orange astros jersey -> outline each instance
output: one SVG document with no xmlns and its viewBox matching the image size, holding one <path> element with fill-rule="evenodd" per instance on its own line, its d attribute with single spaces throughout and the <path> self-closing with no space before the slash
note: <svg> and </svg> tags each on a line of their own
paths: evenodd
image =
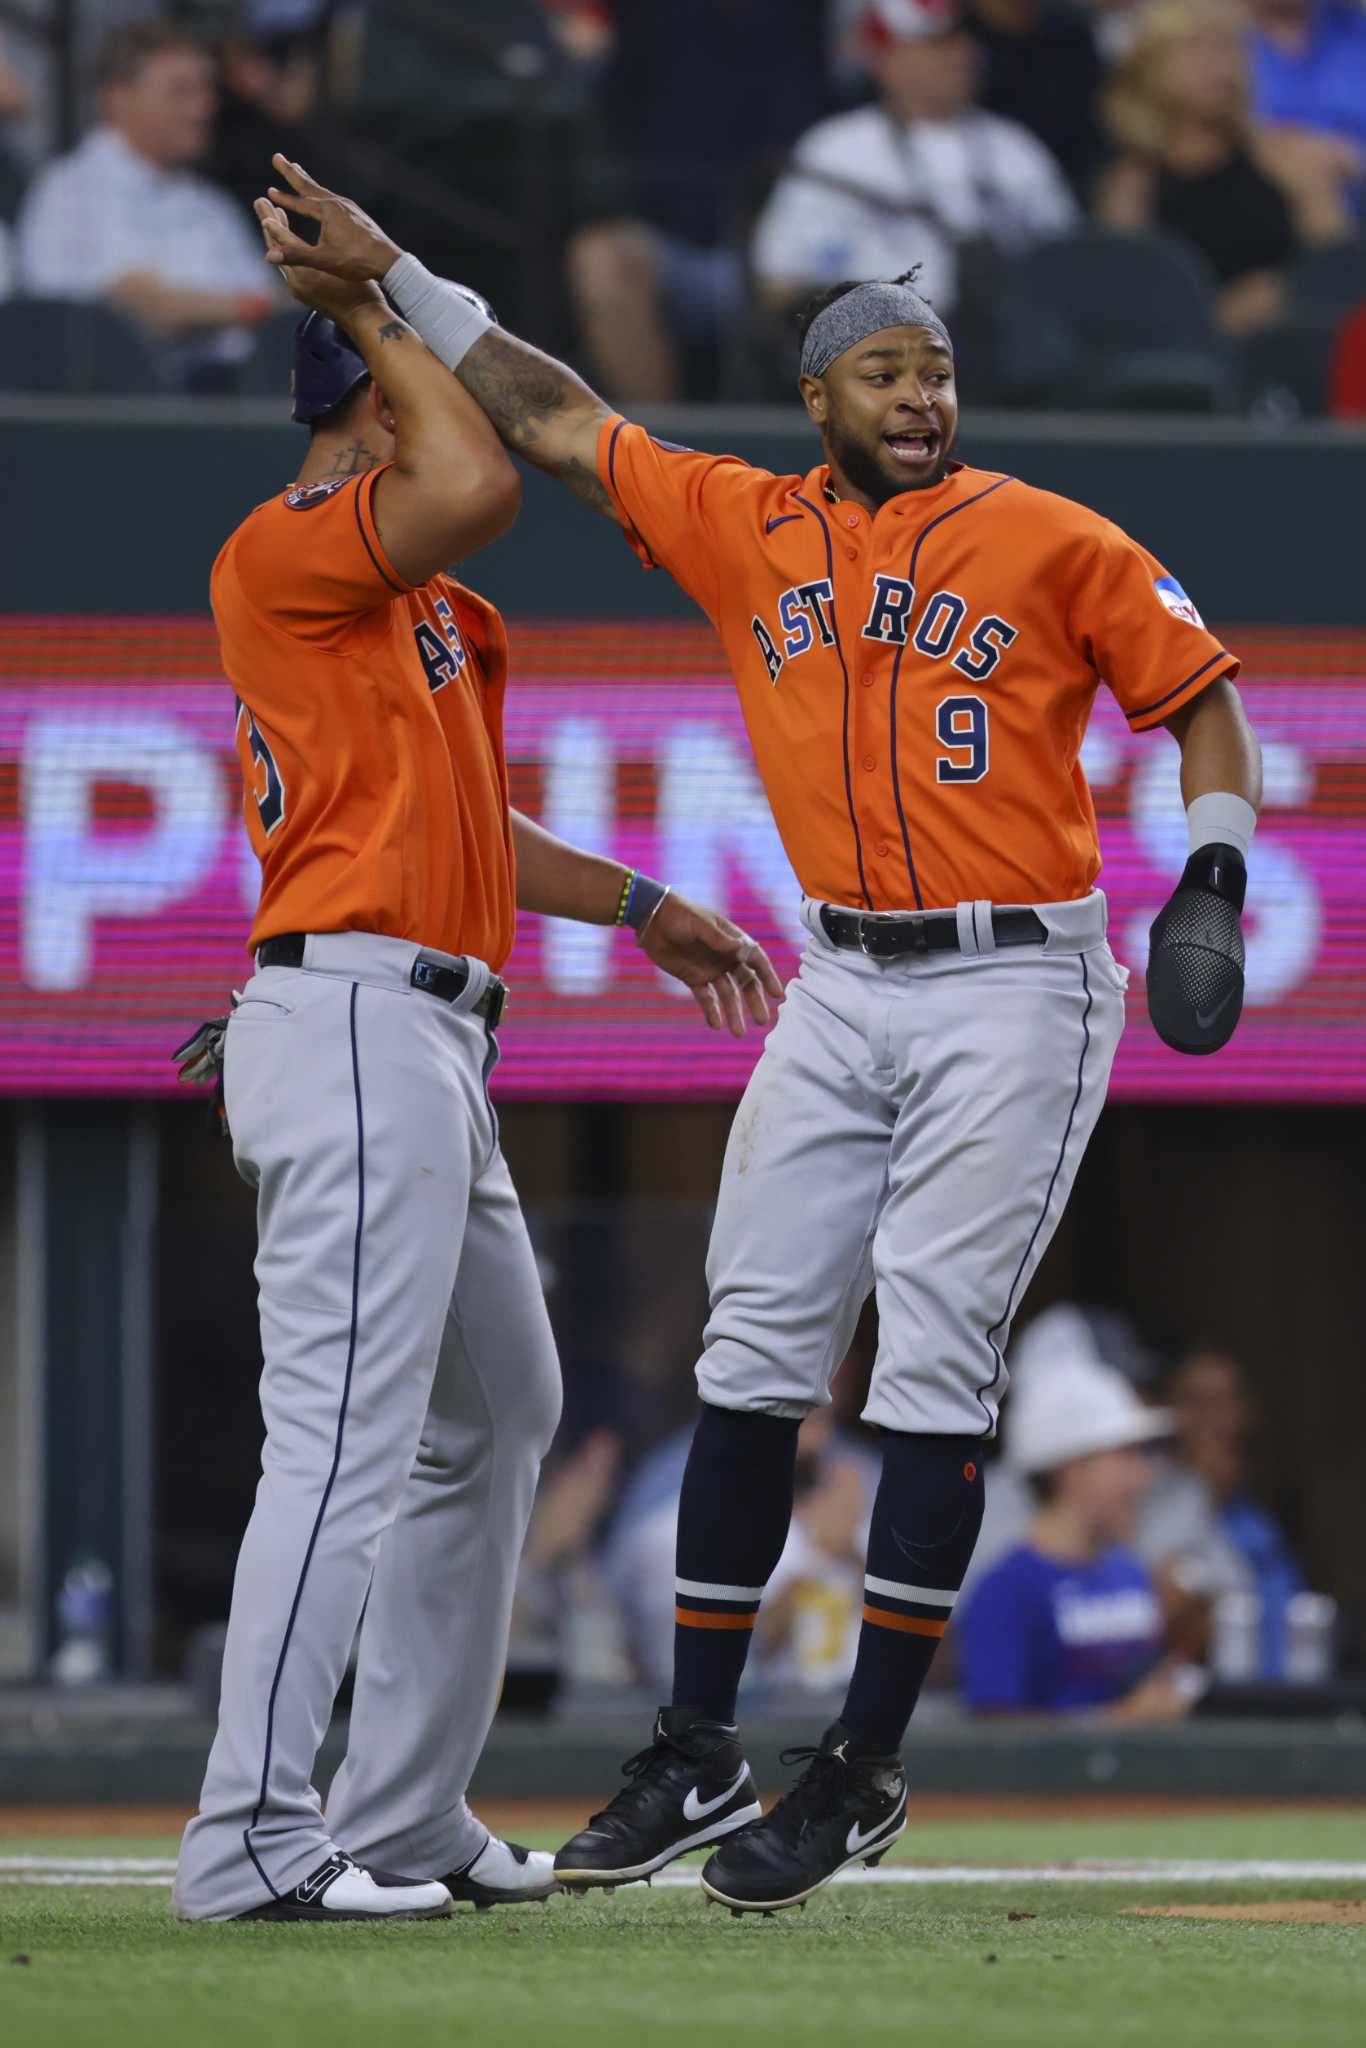
<svg viewBox="0 0 1366 2048">
<path fill-rule="evenodd" d="M 1074 899 L 1088 893 L 1101 867 L 1094 809 L 1078 756 L 1098 684 L 1111 689 L 1135 731 L 1157 724 L 1238 663 L 1206 629 L 1181 587 L 1144 548 L 1092 510 L 1014 479 L 957 465 L 939 486 L 894 497 L 875 514 L 830 496 L 828 468 L 780 478 L 738 460 L 679 449 L 614 416 L 602 427 L 598 467 L 643 561 L 664 566 L 718 627 L 738 689 L 756 761 L 790 862 L 808 897 L 871 909 L 948 908 L 964 900 L 1024 904 Z"/>
<path fill-rule="evenodd" d="M 297 485 L 255 509 L 228 539 L 213 568 L 211 592 L 225 671 L 238 696 L 237 744 L 245 783 L 245 818 L 264 878 L 250 945 L 283 933 L 357 930 L 406 939 L 502 967 L 514 938 L 515 883 L 502 729 L 508 646 L 496 609 L 444 575 L 415 587 L 402 580 L 384 553 L 374 521 L 373 492 L 382 468 L 354 480 Z"/>
</svg>

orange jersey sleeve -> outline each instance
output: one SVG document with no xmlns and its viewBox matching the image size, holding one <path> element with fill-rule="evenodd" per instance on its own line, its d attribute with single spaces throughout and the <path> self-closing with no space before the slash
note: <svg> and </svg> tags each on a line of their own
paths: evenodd
<svg viewBox="0 0 1366 2048">
<path fill-rule="evenodd" d="M 664 567 L 710 618 L 715 618 L 719 601 L 719 567 L 728 555 L 728 538 L 738 522 L 747 522 L 755 506 L 777 483 L 772 474 L 733 456 L 717 456 L 656 439 L 644 428 L 615 415 L 603 423 L 598 446 L 599 477 L 622 515 L 627 538 L 647 568 Z"/>
<path fill-rule="evenodd" d="M 1074 641 L 1118 701 L 1134 731 L 1158 725 L 1220 676 L 1236 676 L 1240 664 L 1206 628 L 1191 598 L 1155 557 L 1108 521 L 1098 521 L 1093 550 L 1074 595 L 1070 620 Z"/>
<path fill-rule="evenodd" d="M 293 485 L 277 502 L 280 509 L 277 519 L 246 521 L 232 540 L 230 569 L 245 600 L 278 627 L 296 638 L 325 647 L 353 631 L 359 618 L 409 593 L 415 586 L 401 577 L 385 553 L 375 520 L 375 489 L 387 465 L 352 479 Z"/>
</svg>

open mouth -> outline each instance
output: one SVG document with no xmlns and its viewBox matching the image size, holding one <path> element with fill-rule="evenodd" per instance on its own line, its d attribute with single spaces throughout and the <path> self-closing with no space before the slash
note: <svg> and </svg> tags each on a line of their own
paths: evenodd
<svg viewBox="0 0 1366 2048">
<path fill-rule="evenodd" d="M 909 467 L 920 466 L 934 461 L 939 453 L 941 437 L 935 428 L 901 430 L 884 436 L 884 441 L 895 460 Z"/>
</svg>

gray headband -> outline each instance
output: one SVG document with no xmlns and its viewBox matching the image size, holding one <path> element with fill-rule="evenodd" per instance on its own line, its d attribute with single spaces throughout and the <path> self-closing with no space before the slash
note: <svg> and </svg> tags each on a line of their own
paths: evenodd
<svg viewBox="0 0 1366 2048">
<path fill-rule="evenodd" d="M 836 359 L 874 333 L 903 325 L 930 328 L 951 347 L 946 326 L 932 305 L 910 286 L 888 282 L 871 282 L 860 285 L 839 298 L 817 315 L 807 332 L 801 354 L 801 374 L 822 377 Z"/>
</svg>

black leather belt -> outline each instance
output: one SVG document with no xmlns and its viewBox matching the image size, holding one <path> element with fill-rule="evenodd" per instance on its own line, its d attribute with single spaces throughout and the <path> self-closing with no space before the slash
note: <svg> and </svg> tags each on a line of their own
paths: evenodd
<svg viewBox="0 0 1366 2048">
<path fill-rule="evenodd" d="M 822 927 L 833 944 L 845 950 L 858 951 L 877 961 L 942 951 L 962 952 L 956 912 L 927 913 L 862 913 L 822 903 L 819 914 Z M 1047 934 L 1045 925 L 1032 909 L 991 909 L 991 925 L 996 947 L 1044 944 Z"/>
<path fill-rule="evenodd" d="M 413 964 L 409 979 L 411 986 L 446 1002 L 454 1002 L 462 995 L 469 982 L 469 966 L 464 960 L 449 964 L 426 953 L 419 953 Z M 306 935 L 293 933 L 268 939 L 256 950 L 257 967 L 299 967 L 303 966 Z M 498 976 L 491 976 L 487 986 L 469 1013 L 484 1019 L 490 1030 L 496 1030 L 502 1021 L 508 1002 L 508 987 Z"/>
</svg>

